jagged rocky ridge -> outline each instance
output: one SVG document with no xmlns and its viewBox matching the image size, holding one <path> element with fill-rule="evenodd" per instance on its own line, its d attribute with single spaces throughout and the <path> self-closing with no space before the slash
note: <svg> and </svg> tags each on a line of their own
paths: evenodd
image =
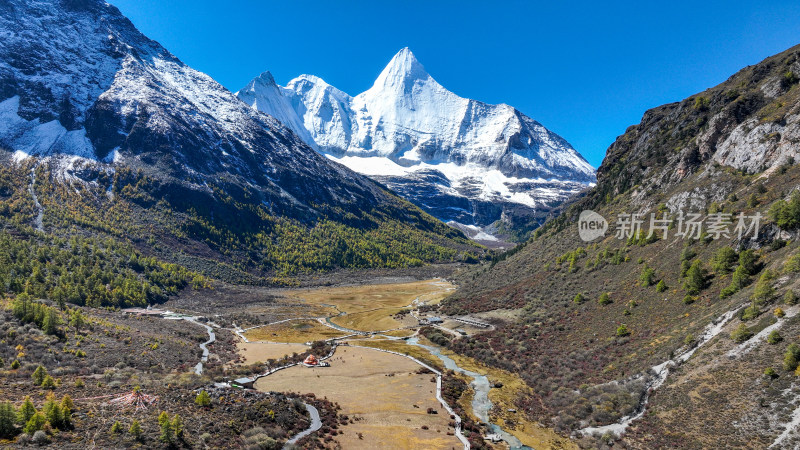
<svg viewBox="0 0 800 450">
<path fill-rule="evenodd" d="M 303 75 L 290 81 L 286 87 L 278 86 L 269 71 L 262 74 L 237 93 L 238 97 L 256 109 L 268 113 L 291 128 L 321 153 L 357 171 L 379 180 L 440 219 L 472 227 L 485 227 L 502 218 L 509 222 L 542 220 L 556 205 L 595 182 L 594 170 L 565 140 L 509 105 L 493 105 L 460 97 L 447 90 L 430 76 L 408 48 L 395 55 L 369 90 L 352 97 L 315 76 Z"/>
<path fill-rule="evenodd" d="M 158 181 L 152 196 L 179 212 L 192 212 L 216 228 L 261 229 L 261 233 L 275 233 L 271 218 L 287 218 L 311 226 L 323 218 L 353 228 L 375 229 L 379 223 L 392 221 L 421 231 L 427 237 L 448 247 L 462 238 L 371 180 L 319 155 L 276 119 L 251 109 L 210 77 L 187 66 L 160 45 L 143 35 L 115 7 L 99 0 L 15 0 L 0 2 L 0 146 L 3 165 L 40 161 L 52 168 L 55 179 L 82 182 L 96 187 L 101 174 L 112 174 L 120 168 L 132 169 L 138 176 Z M 392 242 L 382 242 L 392 249 Z"/>
</svg>

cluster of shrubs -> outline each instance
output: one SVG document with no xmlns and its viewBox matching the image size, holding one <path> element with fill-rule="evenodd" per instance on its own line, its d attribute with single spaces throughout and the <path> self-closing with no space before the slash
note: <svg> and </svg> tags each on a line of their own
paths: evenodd
<svg viewBox="0 0 800 450">
<path fill-rule="evenodd" d="M 627 254 L 628 250 L 627 247 L 622 247 L 611 250 L 608 246 L 596 253 L 594 258 L 587 258 L 585 265 L 585 269 L 591 271 L 600 268 L 606 264 L 618 265 L 631 259 Z M 556 258 L 555 263 L 559 267 L 568 261 L 568 272 L 571 273 L 577 272 L 578 268 L 578 260 L 589 256 L 587 251 L 597 249 L 597 244 L 593 244 L 586 248 L 580 247 L 574 250 L 564 253 Z M 550 263 L 545 265 L 545 269 L 550 269 Z"/>
<path fill-rule="evenodd" d="M 645 264 L 640 275 L 640 279 L 639 279 L 641 287 L 648 287 L 656 284 L 656 292 L 661 293 L 667 290 L 668 288 L 665 281 L 657 278 L 654 269 Z"/>
<path fill-rule="evenodd" d="M 781 228 L 787 230 L 792 230 L 800 228 L 800 191 L 795 191 L 788 201 L 784 200 L 777 200 L 771 207 L 769 213 L 772 220 Z"/>
<path fill-rule="evenodd" d="M 59 402 L 51 391 L 47 397 L 41 409 L 37 410 L 29 396 L 25 398 L 22 404 L 17 408 L 10 402 L 0 402 L 0 437 L 11 438 L 15 436 L 21 431 L 28 435 L 35 435 L 40 432 L 44 432 L 44 437 L 55 429 L 64 430 L 72 428 L 72 413 L 74 406 L 72 399 L 66 394 Z"/>
<path fill-rule="evenodd" d="M 139 441 L 142 439 L 143 433 L 140 422 L 138 420 L 134 419 L 128 429 L 128 432 L 135 440 Z M 121 434 L 123 430 L 123 426 L 119 421 L 115 421 L 110 430 L 113 435 L 117 435 Z"/>
<path fill-rule="evenodd" d="M 720 294 L 720 298 L 727 298 L 739 291 L 751 283 L 751 276 L 757 274 L 761 267 L 758 261 L 758 256 L 751 250 L 744 250 L 738 254 L 738 264 L 733 272 L 730 285 L 723 289 Z M 724 248 L 719 251 L 716 259 L 718 260 L 717 265 L 719 271 L 730 271 L 733 265 L 722 260 L 726 257 L 721 253 L 729 254 Z M 730 255 L 726 258 L 734 258 Z"/>
</svg>

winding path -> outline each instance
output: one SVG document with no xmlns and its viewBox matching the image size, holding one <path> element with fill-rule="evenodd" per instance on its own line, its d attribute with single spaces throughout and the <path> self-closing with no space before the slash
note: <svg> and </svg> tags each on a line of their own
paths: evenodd
<svg viewBox="0 0 800 450">
<path fill-rule="evenodd" d="M 356 336 L 380 335 L 392 340 L 398 340 L 403 338 L 384 334 L 394 331 L 405 329 L 414 329 L 418 331 L 419 325 L 407 326 L 388 330 L 374 331 L 363 331 L 351 329 L 331 322 L 330 318 L 347 315 L 341 311 L 339 315 L 324 317 L 302 317 L 286 319 L 265 324 L 246 328 L 236 327 L 234 332 L 245 342 L 250 342 L 243 333 L 250 330 L 296 320 L 316 320 L 321 324 L 339 331 L 350 333 L 348 335 L 329 339 L 328 342 L 334 342 Z M 441 372 L 423 362 L 407 354 L 371 347 L 348 344 L 343 344 L 352 347 L 361 348 L 393 354 L 407 358 L 433 372 L 437 378 L 436 398 L 454 419 L 454 434 L 463 445 L 464 449 L 468 450 L 470 445 L 462 430 L 462 420 L 444 399 L 441 394 L 442 378 Z M 519 449 L 529 448 L 522 445 L 517 438 L 496 425 L 491 423 L 488 418 L 488 410 L 492 407 L 486 394 L 489 388 L 487 380 L 485 384 L 483 403 L 487 412 L 486 417 L 479 417 L 493 432 L 499 435 L 509 444 L 510 448 Z M 404 308 L 411 309 L 410 315 L 418 320 L 417 309 L 421 303 L 420 296 Z M 253 381 L 298 364 L 291 364 L 270 370 L 265 373 L 251 378 Z M 433 324 L 432 326 L 450 334 L 457 338 L 462 336 L 455 331 Z M 330 358 L 336 350 L 335 345 L 330 354 L 320 360 Z M 478 376 L 473 383 L 473 390 L 478 386 L 474 385 L 479 382 Z M 431 354 L 442 359 L 442 355 L 435 355 L 432 351 Z M 417 345 L 429 351 L 427 346 Z M 336 305 L 327 305 L 338 309 Z"/>
<path fill-rule="evenodd" d="M 442 373 L 436 369 L 421 361 L 409 355 L 393 351 L 372 347 L 347 344 L 349 347 L 366 349 L 383 352 L 400 356 L 407 358 L 437 375 L 437 381 L 436 398 L 454 419 L 455 425 L 455 436 L 462 442 L 465 450 L 470 450 L 470 443 L 463 434 L 462 429 L 462 420 L 443 398 L 441 394 L 442 384 Z"/>
<path fill-rule="evenodd" d="M 205 323 L 198 321 L 203 318 L 199 316 L 190 316 L 176 313 L 169 311 L 164 311 L 164 319 L 171 320 L 184 320 L 195 324 L 204 327 L 208 333 L 209 339 L 199 345 L 202 351 L 202 355 L 200 360 L 194 369 L 195 374 L 199 375 L 203 375 L 203 366 L 208 360 L 210 352 L 208 346 L 216 341 L 216 336 L 214 332 L 213 327 Z"/>
<path fill-rule="evenodd" d="M 322 427 L 322 422 L 318 411 L 315 407 L 304 402 L 303 404 L 308 412 L 311 419 L 311 424 L 307 429 L 297 434 L 287 441 L 283 448 L 285 450 L 292 449 L 297 442 L 304 437 L 318 430 Z"/>
</svg>

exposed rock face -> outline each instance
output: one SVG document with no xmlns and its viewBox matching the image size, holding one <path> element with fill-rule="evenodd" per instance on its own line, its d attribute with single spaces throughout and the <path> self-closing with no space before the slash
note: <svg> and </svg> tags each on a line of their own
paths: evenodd
<svg viewBox="0 0 800 450">
<path fill-rule="evenodd" d="M 751 172 L 756 172 L 775 165 L 785 163 L 790 159 L 798 157 L 798 144 L 800 144 L 800 114 L 790 114 L 779 122 L 772 122 L 762 123 L 758 118 L 751 118 L 738 126 L 723 140 L 717 144 L 717 150 L 714 156 L 714 160 L 720 163 Z"/>
<path fill-rule="evenodd" d="M 598 172 L 598 186 L 564 208 L 565 212 L 542 227 L 535 238 L 498 259 L 487 270 L 463 281 L 457 292 L 443 302 L 444 313 L 507 317 L 508 311 L 520 311 L 520 316 L 468 340 L 453 340 L 452 350 L 519 374 L 535 392 L 525 404 L 534 418 L 574 437 L 585 448 L 608 446 L 608 433 L 616 434 L 614 445 L 633 448 L 716 447 L 722 438 L 729 447 L 789 448 L 797 442 L 798 405 L 792 389 L 795 379 L 764 368 L 781 366 L 786 347 L 766 338 L 780 327 L 780 337 L 798 334 L 798 322 L 788 318 L 797 311 L 800 206 L 796 194 L 800 180 L 800 143 L 796 134 L 800 107 L 800 45 L 739 72 L 723 83 L 682 101 L 651 109 L 612 144 Z M 591 237 L 586 231 L 607 227 L 607 234 Z M 588 209 L 601 221 L 581 221 Z M 636 214 L 642 221 L 638 240 L 634 233 Z M 753 256 L 758 265 L 748 268 L 743 255 Z M 614 412 L 611 395 L 624 406 Z M 746 405 L 734 408 L 719 405 Z"/>
<path fill-rule="evenodd" d="M 661 189 L 674 185 L 712 162 L 753 173 L 760 172 L 785 163 L 800 156 L 798 123 L 800 112 L 800 89 L 798 85 L 800 70 L 800 45 L 740 71 L 721 84 L 680 102 L 664 105 L 647 111 L 639 124 L 632 126 L 609 147 L 606 158 L 598 171 L 598 187 L 592 195 L 599 200 L 607 195 L 616 195 L 640 184 L 640 190 Z"/>
</svg>

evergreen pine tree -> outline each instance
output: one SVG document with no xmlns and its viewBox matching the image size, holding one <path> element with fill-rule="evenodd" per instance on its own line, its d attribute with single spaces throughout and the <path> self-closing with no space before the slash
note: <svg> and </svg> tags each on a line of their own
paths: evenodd
<svg viewBox="0 0 800 450">
<path fill-rule="evenodd" d="M 140 424 L 138 420 L 133 420 L 133 421 L 129 429 L 129 433 L 137 440 L 141 440 L 142 436 L 142 430 Z"/>
<path fill-rule="evenodd" d="M 17 420 L 17 412 L 12 403 L 8 402 L 2 402 L 0 405 L 0 437 L 5 438 L 11 438 L 16 432 L 15 424 Z"/>
<path fill-rule="evenodd" d="M 35 385 L 40 386 L 41 386 L 45 378 L 48 374 L 46 369 L 43 366 L 39 365 L 35 370 L 32 375 Z"/>
<path fill-rule="evenodd" d="M 161 430 L 160 439 L 163 443 L 171 444 L 174 439 L 174 430 L 170 422 L 169 417 L 166 411 L 163 411 L 158 418 L 158 422 Z"/>
<path fill-rule="evenodd" d="M 18 411 L 17 418 L 18 416 L 18 423 L 25 425 L 36 412 L 36 410 L 31 400 L 30 396 L 26 396 L 21 406 Z"/>
</svg>

